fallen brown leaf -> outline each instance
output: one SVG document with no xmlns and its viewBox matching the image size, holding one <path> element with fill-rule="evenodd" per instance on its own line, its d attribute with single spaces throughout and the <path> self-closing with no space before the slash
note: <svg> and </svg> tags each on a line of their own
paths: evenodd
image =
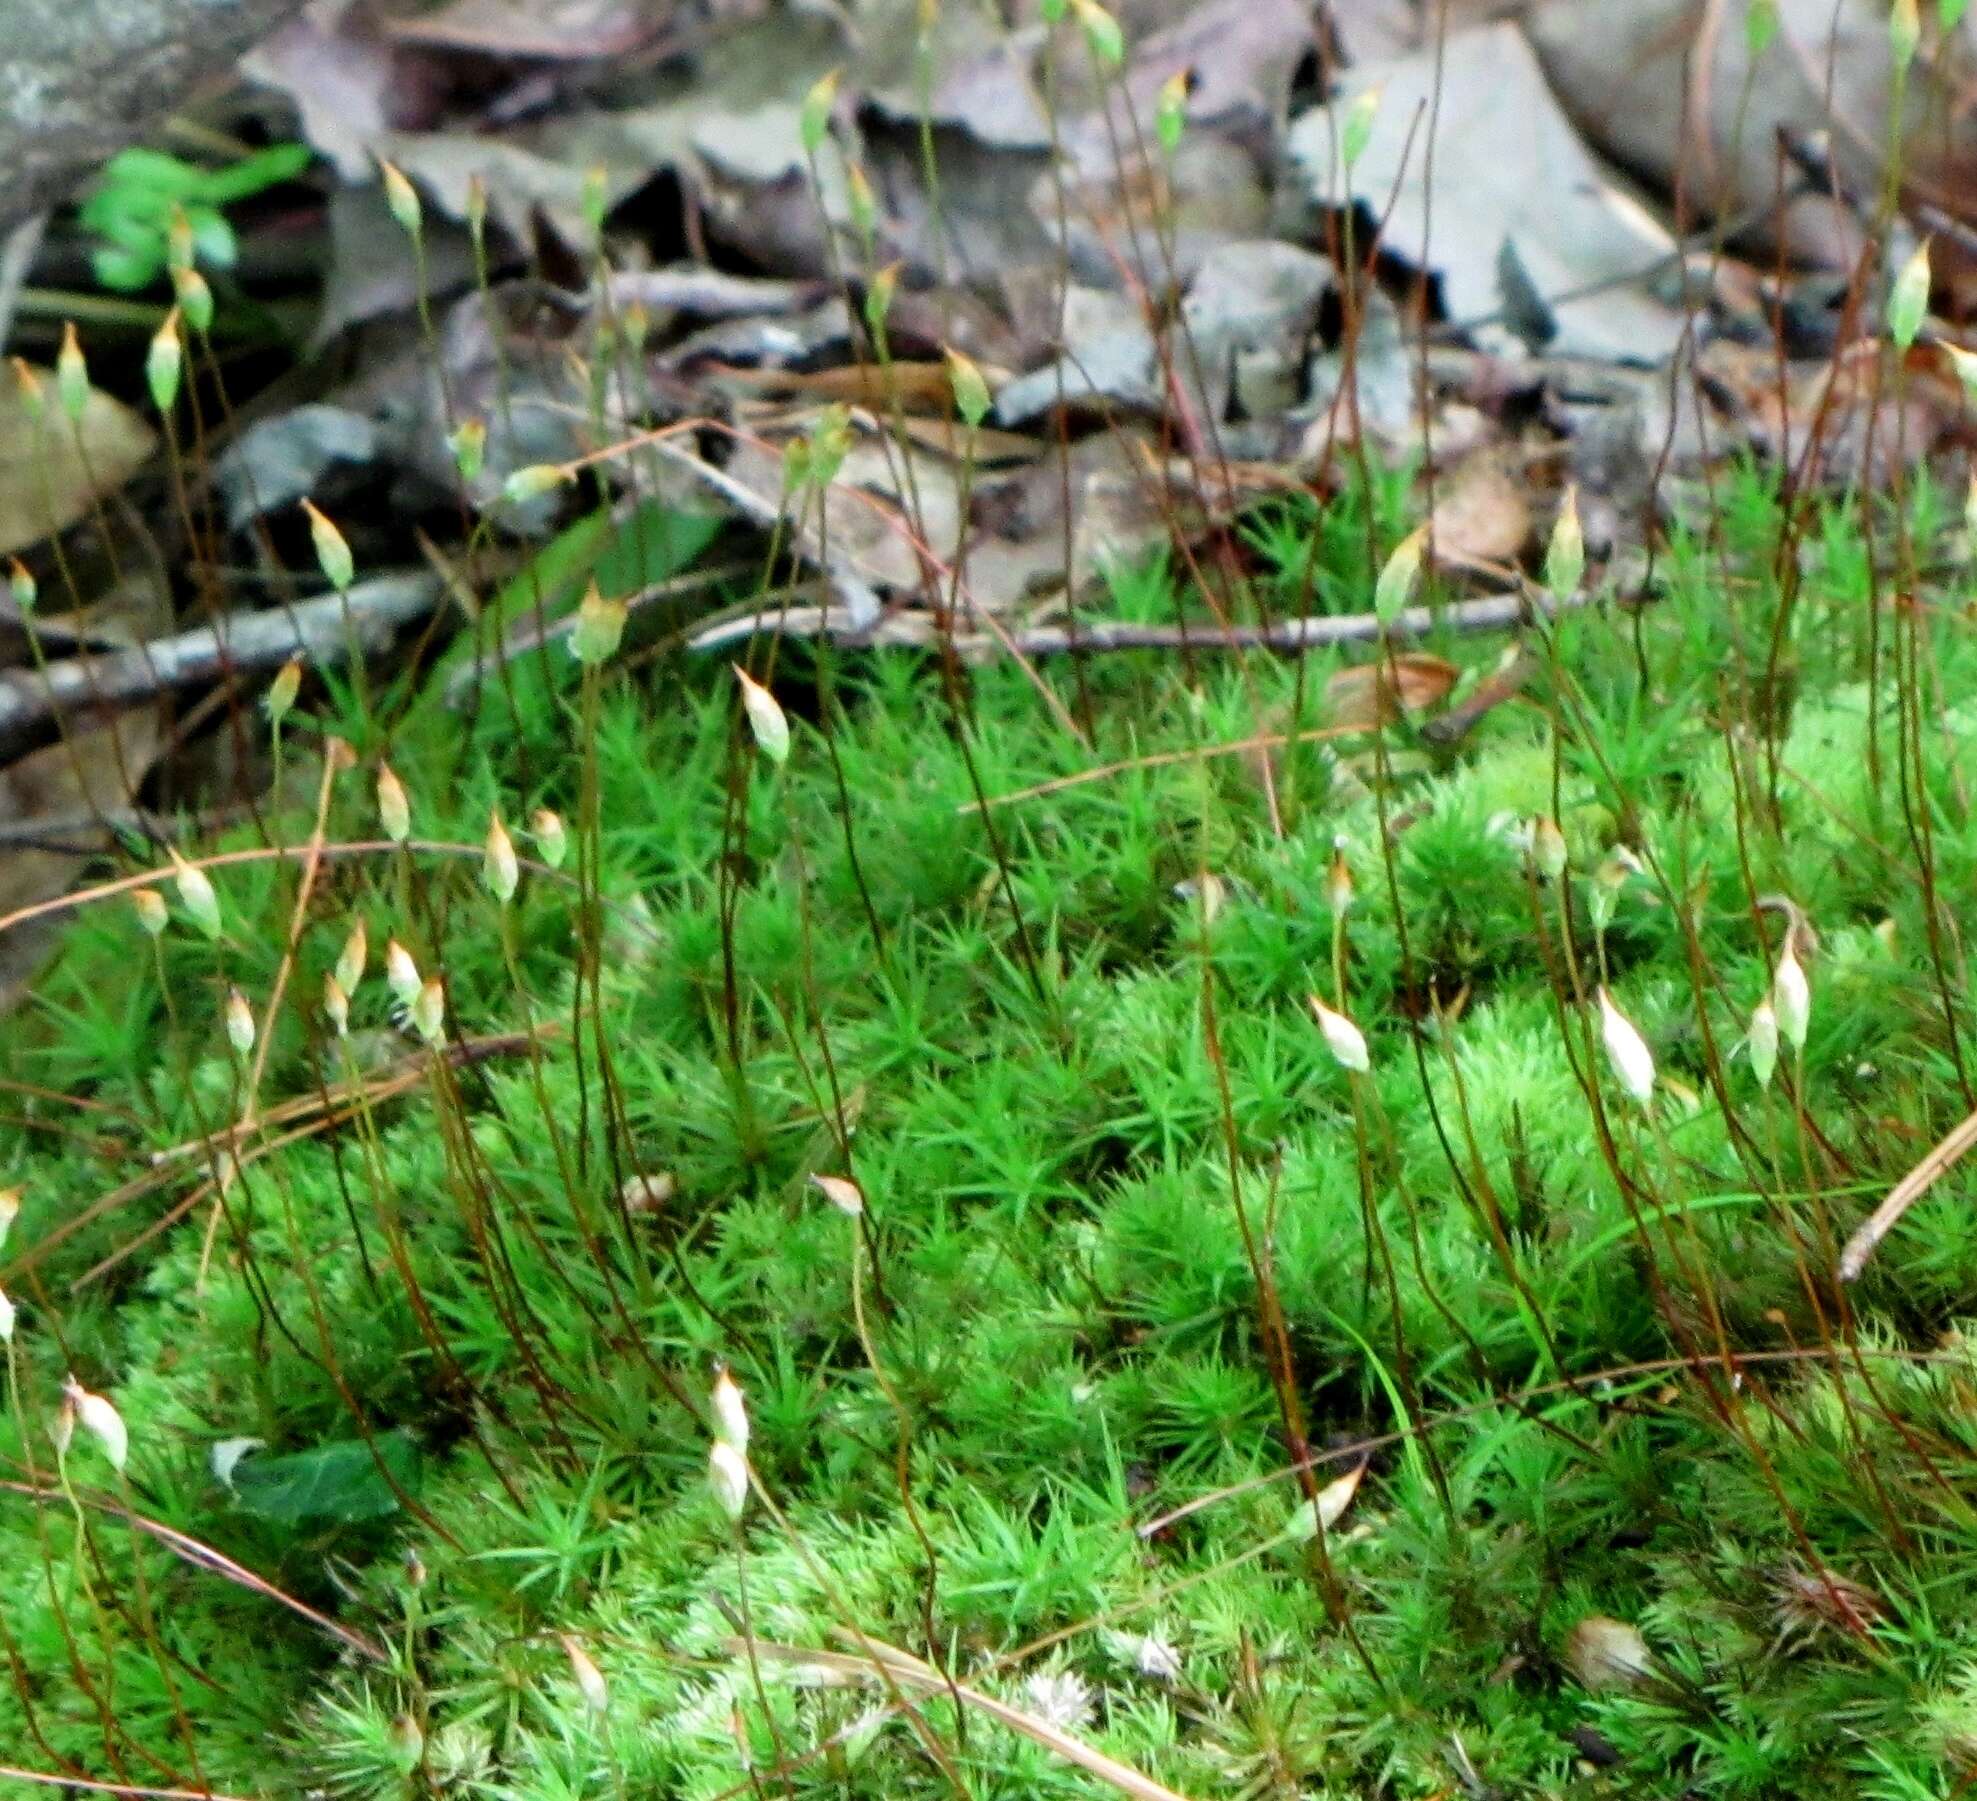
<svg viewBox="0 0 1977 1801">
<path fill-rule="evenodd" d="M 703 372 L 718 384 L 774 395 L 802 395 L 821 402 L 841 402 L 883 410 L 894 406 L 946 415 L 952 411 L 953 398 L 951 377 L 944 363 L 894 360 L 886 364 L 860 363 L 814 371 L 739 368 L 715 365 Z M 984 372 L 992 383 L 1001 379 L 999 372 Z"/>
<path fill-rule="evenodd" d="M 76 830 L 77 817 L 123 813 L 136 804 L 136 790 L 158 754 L 161 736 L 155 709 L 119 714 L 110 724 L 69 732 L 64 740 L 28 753 L 0 771 L 0 820 L 19 826 L 46 819 L 51 825 L 51 843 L 13 842 L 0 855 L 0 915 L 62 895 L 88 862 L 109 847 L 109 834 L 94 824 Z M 0 1012 L 12 1010 L 46 947 L 31 934 L 10 936 L 0 948 Z"/>
<path fill-rule="evenodd" d="M 1433 521 L 1433 545 L 1436 558 L 1443 563 L 1481 565 L 1494 569 L 1516 561 L 1528 542 L 1532 527 L 1531 511 L 1522 486 L 1513 479 L 1494 450 L 1484 449 L 1465 457 L 1436 487 Z"/>
<path fill-rule="evenodd" d="M 1327 680 L 1325 696 L 1326 723 L 1343 728 L 1369 730 L 1382 723 L 1390 723 L 1403 714 L 1423 711 L 1439 703 L 1452 689 L 1461 672 L 1456 665 L 1429 653 L 1409 652 L 1379 662 L 1351 666 L 1337 671 Z"/>
<path fill-rule="evenodd" d="M 73 524 L 98 500 L 117 489 L 150 458 L 156 447 L 156 433 L 134 410 L 99 390 L 90 389 L 79 421 L 72 425 L 56 406 L 54 372 L 35 368 L 29 375 L 42 386 L 42 414 L 37 419 L 18 371 L 0 375 L 0 556 L 21 549 Z"/>
<path fill-rule="evenodd" d="M 447 0 L 442 6 L 384 23 L 386 35 L 401 41 L 450 50 L 560 61 L 624 54 L 655 34 L 655 20 L 650 10 L 621 0 L 481 0 Z"/>
<path fill-rule="evenodd" d="M 1586 1689 L 1598 1691 L 1633 1687 L 1653 1671 L 1652 1655 L 1640 1632 L 1630 1624 L 1605 1616 L 1593 1615 L 1580 1620 L 1569 1632 L 1565 1647 L 1565 1660 Z"/>
</svg>

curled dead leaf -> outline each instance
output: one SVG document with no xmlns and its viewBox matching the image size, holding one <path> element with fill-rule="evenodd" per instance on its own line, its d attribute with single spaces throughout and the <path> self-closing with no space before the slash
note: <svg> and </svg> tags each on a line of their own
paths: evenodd
<svg viewBox="0 0 1977 1801">
<path fill-rule="evenodd" d="M 1443 564 L 1499 566 L 1516 561 L 1531 536 L 1532 516 L 1524 491 L 1493 450 L 1483 449 L 1466 457 L 1436 485 L 1432 538 L 1434 554 Z"/>
<path fill-rule="evenodd" d="M 677 1180 L 669 1171 L 634 1174 L 626 1179 L 620 1191 L 620 1200 L 626 1212 L 633 1214 L 648 1214 L 660 1212 L 677 1192 Z"/>
<path fill-rule="evenodd" d="M 119 715 L 103 725 L 71 731 L 62 740 L 27 753 L 0 772 L 0 913 L 27 906 L 62 893 L 111 840 L 105 824 L 136 806 L 136 791 L 158 754 L 161 732 L 155 711 L 139 710 Z M 0 949 L 0 1015 L 20 998 L 49 941 L 30 932 L 13 934 Z M 45 822 L 47 837 L 37 842 L 34 829 Z"/>
<path fill-rule="evenodd" d="M 1403 653 L 1384 660 L 1340 669 L 1328 679 L 1325 692 L 1324 722 L 1341 728 L 1368 730 L 1408 713 L 1418 713 L 1438 705 L 1453 688 L 1461 672 L 1455 664 L 1428 653 Z"/>
<path fill-rule="evenodd" d="M 1607 1691 L 1635 1686 L 1653 1671 L 1652 1654 L 1637 1628 L 1608 1616 L 1592 1615 L 1580 1620 L 1568 1633 L 1564 1658 L 1576 1677 L 1588 1690 Z"/>
<path fill-rule="evenodd" d="M 74 424 L 52 406 L 45 406 L 37 418 L 19 371 L 0 371 L 0 555 L 11 553 L 67 528 L 85 515 L 93 504 L 118 488 L 152 456 L 157 434 L 134 410 L 101 390 L 90 388 Z M 55 384 L 51 371 L 31 371 L 50 391 Z"/>
<path fill-rule="evenodd" d="M 707 371 L 715 384 L 767 395 L 796 395 L 820 402 L 842 402 L 887 412 L 896 407 L 912 412 L 946 416 L 953 411 L 953 390 L 947 365 L 940 361 L 895 360 L 885 363 L 862 363 L 820 370 L 750 369 L 722 366 Z M 988 380 L 999 383 L 1007 378 L 1004 371 L 988 371 Z"/>
<path fill-rule="evenodd" d="M 1306 1500 L 1292 1516 L 1286 1531 L 1300 1541 L 1315 1538 L 1321 1528 L 1328 1531 L 1343 1517 L 1355 1496 L 1367 1466 L 1362 1462 L 1321 1489 L 1315 1500 Z"/>
</svg>

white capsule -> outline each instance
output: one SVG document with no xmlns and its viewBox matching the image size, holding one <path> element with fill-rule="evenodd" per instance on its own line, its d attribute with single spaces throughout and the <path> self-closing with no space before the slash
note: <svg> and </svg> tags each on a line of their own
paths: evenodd
<svg viewBox="0 0 1977 1801">
<path fill-rule="evenodd" d="M 74 1420 L 97 1441 L 113 1468 L 120 1473 L 125 1469 L 128 1452 L 128 1433 L 119 1413 L 108 1399 L 83 1388 L 71 1374 L 65 1380 L 63 1394 Z"/>
<path fill-rule="evenodd" d="M 1747 1033 L 1747 1045 L 1751 1067 L 1761 1089 L 1768 1089 L 1776 1068 L 1779 1045 L 1779 1022 L 1772 1003 L 1767 999 L 1759 1002 L 1752 1014 Z"/>
<path fill-rule="evenodd" d="M 589 1711 L 600 1716 L 609 1710 L 608 1688 L 601 1671 L 577 1638 L 570 1633 L 560 1633 L 559 1639 L 566 1653 L 575 1681 Z"/>
<path fill-rule="evenodd" d="M 401 1007 L 410 1008 L 418 998 L 423 985 L 423 980 L 409 952 L 394 938 L 388 942 L 386 954 L 386 980 L 393 997 Z"/>
<path fill-rule="evenodd" d="M 724 1366 L 717 1375 L 711 1393 L 711 1406 L 715 1437 L 745 1455 L 750 1441 L 750 1424 L 742 1391 Z"/>
<path fill-rule="evenodd" d="M 244 1056 L 252 1049 L 256 1035 L 256 1025 L 251 1008 L 240 990 L 235 986 L 229 990 L 225 1008 L 225 1027 L 228 1039 L 237 1055 Z"/>
<path fill-rule="evenodd" d="M 786 715 L 770 690 L 737 664 L 732 668 L 740 684 L 744 710 L 754 738 L 762 753 L 777 765 L 785 764 L 790 750 L 790 730 Z"/>
<path fill-rule="evenodd" d="M 542 859 L 551 869 L 560 869 L 567 855 L 568 843 L 565 827 L 559 815 L 551 809 L 539 808 L 531 815 L 530 830 Z"/>
<path fill-rule="evenodd" d="M 1327 895 L 1329 907 L 1334 920 L 1342 920 L 1351 909 L 1355 896 L 1355 887 L 1346 853 L 1347 841 L 1342 835 L 1334 839 L 1333 853 L 1327 876 Z"/>
<path fill-rule="evenodd" d="M 519 881 L 518 859 L 511 838 L 498 814 L 491 818 L 484 849 L 483 879 L 490 892 L 500 904 L 506 905 L 514 897 Z"/>
<path fill-rule="evenodd" d="M 181 901 L 190 917 L 210 937 L 217 937 L 221 930 L 221 918 L 218 898 L 211 882 L 202 869 L 186 862 L 173 851 L 175 885 Z"/>
<path fill-rule="evenodd" d="M 858 1216 L 864 1212 L 865 1206 L 862 1190 L 856 1182 L 847 1178 L 832 1175 L 813 1173 L 810 1178 L 811 1183 L 839 1210 L 850 1216 Z"/>
<path fill-rule="evenodd" d="M 746 1507 L 749 1484 L 749 1474 L 746 1458 L 729 1443 L 718 1440 L 711 1447 L 709 1461 L 709 1483 L 719 1503 L 731 1521 L 739 1521 Z"/>
<path fill-rule="evenodd" d="M 367 931 L 364 920 L 360 916 L 353 924 L 338 957 L 334 969 L 335 980 L 347 998 L 355 994 L 364 974 L 368 959 Z"/>
<path fill-rule="evenodd" d="M 1324 1038 L 1336 1061 L 1347 1070 L 1357 1073 L 1367 1073 L 1370 1067 L 1368 1047 L 1361 1031 L 1350 1018 L 1326 1005 L 1315 993 L 1308 998 Z"/>
<path fill-rule="evenodd" d="M 143 887 L 132 891 L 132 902 L 145 933 L 155 938 L 165 931 L 169 922 L 169 913 L 163 897 L 155 888 Z"/>
<path fill-rule="evenodd" d="M 402 783 L 388 764 L 381 764 L 376 778 L 376 799 L 381 825 L 386 837 L 396 843 L 403 843 L 408 839 L 410 830 L 409 801 Z"/>
<path fill-rule="evenodd" d="M 1646 1106 L 1651 1101 L 1655 1080 L 1655 1067 L 1652 1054 L 1637 1028 L 1615 1005 L 1606 988 L 1601 986 L 1597 996 L 1602 1018 L 1602 1038 L 1609 1061 L 1622 1088 L 1641 1105 Z"/>
<path fill-rule="evenodd" d="M 1570 858 L 1567 842 L 1556 820 L 1546 813 L 1537 817 L 1530 826 L 1532 863 L 1544 877 L 1555 882 L 1564 874 Z"/>
<path fill-rule="evenodd" d="M 1771 998 L 1779 1032 L 1784 1040 L 1795 1052 L 1802 1051 L 1807 1038 L 1811 997 L 1807 977 L 1795 954 L 1792 931 L 1788 927 L 1784 944 L 1774 971 Z"/>
<path fill-rule="evenodd" d="M 444 1041 L 445 995 L 442 980 L 437 976 L 426 979 L 409 1007 L 412 1026 L 428 1044 L 436 1047 Z"/>
</svg>

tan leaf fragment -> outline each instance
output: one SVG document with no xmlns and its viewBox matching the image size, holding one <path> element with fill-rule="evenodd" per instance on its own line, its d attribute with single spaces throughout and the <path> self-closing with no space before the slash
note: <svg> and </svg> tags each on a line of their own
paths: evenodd
<svg viewBox="0 0 1977 1801">
<path fill-rule="evenodd" d="M 36 420 L 15 374 L 0 372 L 0 556 L 15 552 L 75 523 L 100 499 L 116 490 L 152 457 L 157 434 L 134 410 L 104 392 L 91 388 L 78 423 L 73 425 L 56 405 L 54 373 L 45 369 L 32 372 L 41 378 L 45 395 L 43 416 Z"/>
</svg>

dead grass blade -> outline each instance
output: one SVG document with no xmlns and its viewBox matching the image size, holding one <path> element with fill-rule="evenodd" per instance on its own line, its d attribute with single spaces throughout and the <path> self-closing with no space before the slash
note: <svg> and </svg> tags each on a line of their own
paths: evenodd
<svg viewBox="0 0 1977 1801">
<path fill-rule="evenodd" d="M 913 1656 L 862 1633 L 852 1635 L 862 1649 L 856 1654 L 804 1649 L 761 1641 L 728 1640 L 727 1648 L 734 1653 L 812 1670 L 846 1683 L 873 1680 L 876 1660 L 900 1686 L 911 1686 L 929 1694 L 948 1694 L 1137 1801 L 1190 1801 L 1187 1797 L 1031 1713 L 957 1682 Z"/>
<path fill-rule="evenodd" d="M 70 1774 L 41 1772 L 9 1765 L 0 1765 L 0 1779 L 62 1790 L 135 1798 L 139 1801 L 248 1801 L 245 1797 L 232 1796 L 208 1789 L 189 1789 L 150 1787 L 97 1780 Z"/>
<path fill-rule="evenodd" d="M 1308 729 L 1297 733 L 1263 733 L 1230 742 L 1121 760 L 1016 790 L 959 805 L 956 813 L 965 815 L 1041 797 L 1140 770 L 1171 766 L 1202 758 L 1240 755 L 1279 748 L 1294 741 L 1299 743 L 1322 741 L 1355 734 L 1358 728 L 1331 726 Z"/>
<path fill-rule="evenodd" d="M 331 1619 L 206 1543 L 117 1503 L 112 1499 L 77 1491 L 83 1502 L 124 1520 L 130 1526 L 153 1537 L 192 1567 L 207 1571 L 282 1606 L 368 1660 L 386 1666 L 392 1661 L 389 1652 L 366 1636 Z M 66 1510 L 71 1503 L 64 1491 L 13 1480 L 0 1480 L 0 1489 Z"/>
<path fill-rule="evenodd" d="M 209 1167 L 230 1158 L 237 1173 L 286 1147 L 345 1123 L 366 1106 L 376 1107 L 421 1087 L 427 1079 L 428 1054 L 422 1053 L 369 1080 L 345 1083 L 283 1102 L 261 1114 L 251 1128 L 239 1122 L 202 1138 L 151 1153 L 151 1169 L 100 1195 L 0 1268 L 0 1279 L 12 1281 L 40 1264 L 67 1240 L 107 1214 L 170 1185 L 179 1176 L 178 1166 L 194 1158 Z M 73 1280 L 77 1290 L 98 1278 L 189 1213 L 218 1188 L 210 1176 L 133 1239 Z M 442 1055 L 460 1065 L 524 1052 L 530 1041 L 525 1032 L 466 1039 L 447 1046 Z M 272 1138 L 267 1129 L 299 1119 L 303 1123 Z M 260 1132 L 252 1145 L 241 1142 L 249 1128 Z M 539 1035 L 552 1036 L 557 1028 L 544 1026 Z"/>
<path fill-rule="evenodd" d="M 1914 1202 L 1920 1198 L 1977 1143 L 1977 1113 L 1973 1113 L 1954 1128 L 1902 1179 L 1849 1240 L 1837 1265 L 1838 1280 L 1851 1283 L 1859 1278 L 1876 1249 Z"/>
</svg>

